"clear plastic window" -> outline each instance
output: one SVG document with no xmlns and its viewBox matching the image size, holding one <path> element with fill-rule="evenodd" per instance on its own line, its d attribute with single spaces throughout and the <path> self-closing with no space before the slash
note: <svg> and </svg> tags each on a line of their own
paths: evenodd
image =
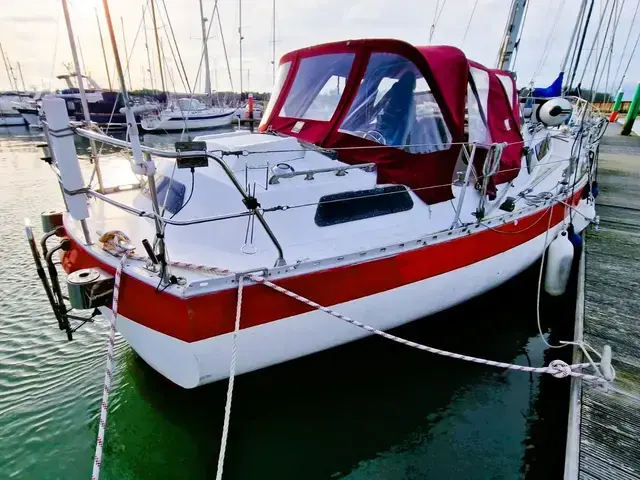
<svg viewBox="0 0 640 480">
<path fill-rule="evenodd" d="M 412 153 L 428 153 L 450 148 L 451 136 L 438 105 L 426 80 L 413 63 L 401 56 L 389 53 L 373 53 L 357 94 L 340 128 L 341 132 L 362 137 L 380 144 L 399 147 Z"/>
<path fill-rule="evenodd" d="M 280 114 L 285 117 L 324 121 L 329 121 L 332 117 L 343 94 L 345 84 L 350 72 L 355 54 L 329 54 L 306 58 L 301 61 L 293 84 Z"/>
<path fill-rule="evenodd" d="M 473 67 L 471 67 L 470 72 L 476 87 L 477 97 L 470 85 L 468 87 L 467 99 L 468 107 L 468 132 L 469 142 L 483 144 L 492 144 L 486 123 L 488 116 L 489 77 L 487 72 Z M 478 103 L 479 99 L 480 105 Z"/>
<path fill-rule="evenodd" d="M 271 114 L 275 104 L 279 96 L 285 81 L 288 75 L 291 66 L 291 62 L 287 62 L 280 65 L 278 69 L 276 80 L 267 106 L 263 113 L 261 122 L 260 126 L 267 122 Z"/>
</svg>

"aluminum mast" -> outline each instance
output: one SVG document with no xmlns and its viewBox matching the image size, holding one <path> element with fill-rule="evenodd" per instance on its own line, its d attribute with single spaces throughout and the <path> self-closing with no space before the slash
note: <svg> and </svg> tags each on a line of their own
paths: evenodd
<svg viewBox="0 0 640 480">
<path fill-rule="evenodd" d="M 519 37 L 522 27 L 527 0 L 513 0 L 508 19 L 496 66 L 500 70 L 510 70 L 512 67 L 512 62 L 514 54 L 519 45 Z"/>
</svg>

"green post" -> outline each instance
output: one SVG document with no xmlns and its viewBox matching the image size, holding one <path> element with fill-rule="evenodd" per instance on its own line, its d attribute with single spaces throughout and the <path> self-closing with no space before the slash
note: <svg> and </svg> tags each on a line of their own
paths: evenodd
<svg viewBox="0 0 640 480">
<path fill-rule="evenodd" d="M 617 94 L 616 98 L 614 103 L 612 112 L 619 112 L 620 110 L 624 92 L 621 89 Z"/>
<path fill-rule="evenodd" d="M 633 100 L 630 107 L 626 117 L 625 122 L 621 134 L 627 136 L 631 134 L 634 123 L 637 116 L 640 110 L 640 82 L 636 89 Z"/>
</svg>

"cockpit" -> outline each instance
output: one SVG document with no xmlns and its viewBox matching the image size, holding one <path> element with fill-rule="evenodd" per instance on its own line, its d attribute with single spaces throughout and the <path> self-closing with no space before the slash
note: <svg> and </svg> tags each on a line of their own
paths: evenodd
<svg viewBox="0 0 640 480">
<path fill-rule="evenodd" d="M 279 111 L 278 117 L 300 120 L 292 127 L 302 130 L 309 122 L 331 122 L 337 116 L 339 107 L 349 107 L 336 128 L 338 132 L 362 138 L 380 145 L 397 147 L 411 153 L 428 153 L 449 148 L 452 138 L 428 83 L 415 64 L 404 57 L 394 53 L 377 52 L 370 55 L 362 78 L 350 81 L 356 58 L 355 53 L 336 53 L 313 56 L 301 59 L 297 71 Z M 291 66 L 291 61 L 280 65 L 276 91 L 263 118 L 267 123 Z M 345 92 L 352 98 L 345 98 Z"/>
</svg>

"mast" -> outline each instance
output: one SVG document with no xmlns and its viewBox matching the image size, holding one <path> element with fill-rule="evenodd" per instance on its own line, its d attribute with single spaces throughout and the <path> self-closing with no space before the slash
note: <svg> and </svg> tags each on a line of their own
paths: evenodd
<svg viewBox="0 0 640 480">
<path fill-rule="evenodd" d="M 11 62 L 7 57 L 7 63 L 9 67 L 10 73 L 13 80 L 13 84 L 16 91 L 20 91 L 19 90 L 17 79 L 15 75 L 15 73 L 11 64 Z"/>
<path fill-rule="evenodd" d="M 148 70 L 150 81 L 152 91 L 155 90 L 154 85 L 152 71 L 152 65 L 150 53 L 148 44 L 148 40 L 146 22 L 146 14 L 145 9 L 146 8 L 142 7 L 142 15 L 143 25 L 145 44 L 145 48 L 147 56 L 148 66 Z"/>
<path fill-rule="evenodd" d="M 276 50 L 275 46 L 276 42 L 276 0 L 273 0 L 272 7 L 272 62 L 271 60 L 272 66 L 272 71 L 273 83 L 275 86 L 276 72 Z"/>
<path fill-rule="evenodd" d="M 203 40 L 203 47 L 205 67 L 205 93 L 210 101 L 211 93 L 211 86 L 210 69 L 209 60 L 207 32 L 206 24 L 207 20 L 204 16 L 203 4 L 202 0 L 199 0 L 200 13 L 202 34 Z"/>
<path fill-rule="evenodd" d="M 108 61 L 106 55 L 102 33 L 99 19 L 98 14 L 97 7 L 96 9 L 96 19 L 98 27 L 99 37 L 100 35 L 100 41 L 104 62 L 105 69 L 106 71 L 109 90 L 113 90 L 111 82 L 110 74 L 109 70 Z"/>
<path fill-rule="evenodd" d="M 504 35 L 496 66 L 499 70 L 510 70 L 514 53 L 518 47 L 518 40 L 524 18 L 524 14 L 527 0 L 513 0 L 510 11 Z"/>
<path fill-rule="evenodd" d="M 155 39 L 158 59 L 159 64 L 159 68 L 162 90 L 162 92 L 166 92 L 162 62 L 162 55 L 160 46 L 160 42 L 158 34 L 156 18 L 155 5 L 155 0 L 151 0 L 152 19 L 153 23 Z"/>
<path fill-rule="evenodd" d="M 84 118 L 88 125 L 91 125 L 90 114 L 84 86 L 83 78 L 80 66 L 77 52 L 70 18 L 68 8 L 67 0 L 62 0 L 62 4 L 72 56 L 74 63 L 75 73 L 80 94 L 83 113 Z M 95 165 L 96 175 L 101 192 L 104 188 L 97 150 L 95 142 L 96 141 L 90 140 L 91 152 L 92 159 Z"/>
<path fill-rule="evenodd" d="M 239 40 L 239 55 L 240 77 L 240 99 L 242 102 L 243 84 L 243 68 L 242 59 L 243 61 L 242 44 L 243 39 L 242 32 L 242 0 L 238 0 L 239 8 L 239 22 L 238 26 Z"/>
<path fill-rule="evenodd" d="M 127 46 L 126 39 L 124 24 L 123 17 L 120 17 L 121 22 L 121 26 L 123 41 L 124 51 L 126 62 L 126 67 L 129 84 L 129 88 L 133 88 L 131 78 L 131 71 L 129 63 L 129 54 Z"/>
<path fill-rule="evenodd" d="M 88 76 L 89 74 L 86 65 L 83 53 L 82 48 L 79 37 L 75 37 L 77 38 L 77 44 L 79 49 L 81 64 L 82 69 Z"/>
<path fill-rule="evenodd" d="M 0 42 L 0 54 L 2 57 L 5 66 L 6 72 L 7 75 L 10 83 L 10 89 L 14 89 L 13 81 L 11 76 L 9 67 L 7 63 L 7 59 L 3 50 Z"/>
<path fill-rule="evenodd" d="M 17 62 L 17 65 L 21 81 L 23 89 L 23 91 L 27 91 L 24 80 L 21 67 L 20 62 Z"/>
</svg>

